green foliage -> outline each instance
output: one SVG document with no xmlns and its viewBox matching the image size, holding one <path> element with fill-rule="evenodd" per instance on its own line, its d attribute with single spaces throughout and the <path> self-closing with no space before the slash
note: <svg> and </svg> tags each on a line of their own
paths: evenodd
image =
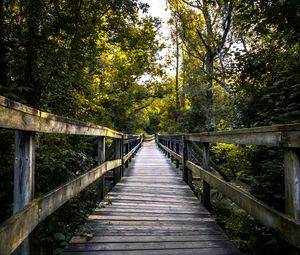
<svg viewBox="0 0 300 255">
<path fill-rule="evenodd" d="M 255 254 L 259 255 L 268 254 L 280 254 L 284 253 L 288 249 L 290 249 L 286 243 L 285 243 L 263 226 L 255 220 L 244 211 L 240 209 L 230 201 L 220 196 L 213 200 L 213 215 L 225 223 L 225 229 L 228 236 L 231 239 L 242 254 Z"/>
<path fill-rule="evenodd" d="M 12 213 L 13 193 L 12 194 L 13 188 L 13 183 L 14 179 L 13 175 L 14 159 L 14 132 L 6 130 L 0 130 L 0 156 L 1 154 L 0 161 L 0 203 L 1 207 L 0 214 L 0 222 L 2 222 L 10 217 Z"/>
<path fill-rule="evenodd" d="M 256 1 L 257 3 L 244 2 L 240 4 L 236 22 L 237 30 L 241 33 L 246 30 L 251 32 L 244 37 L 248 50 L 238 57 L 232 72 L 237 73 L 236 84 L 237 82 L 237 95 L 235 100 L 241 114 L 237 119 L 240 125 L 251 126 L 267 125 L 281 123 L 291 123 L 299 121 L 299 101 L 298 84 L 300 83 L 299 68 L 299 58 L 300 48 L 299 39 L 300 34 L 297 25 L 300 21 L 299 15 L 294 13 L 299 6 L 299 1 L 288 1 L 286 2 L 274 1 L 269 5 L 268 1 Z"/>
<path fill-rule="evenodd" d="M 252 156 L 255 150 L 254 146 L 240 146 L 232 144 L 219 144 L 211 147 L 213 154 L 212 159 L 229 178 L 245 181 L 247 180 L 247 175 L 251 170 L 252 164 L 251 162 L 253 158 Z"/>
<path fill-rule="evenodd" d="M 36 164 L 36 195 L 43 194 L 64 183 L 70 180 L 95 166 L 96 148 L 96 138 L 91 138 L 74 136 L 42 134 L 37 137 Z"/>
<path fill-rule="evenodd" d="M 83 223 L 86 218 L 91 211 L 96 207 L 96 189 L 95 185 L 93 185 L 83 191 L 76 197 L 69 201 L 36 227 L 36 229 L 32 232 L 31 236 L 33 241 L 32 253 L 35 254 L 60 254 L 60 253 L 67 243 L 75 233 L 90 234 L 90 232 L 84 231 L 82 229 L 78 229 L 78 225 Z"/>
<path fill-rule="evenodd" d="M 282 211 L 284 210 L 284 175 L 283 171 L 284 167 L 283 160 L 283 153 L 280 149 L 272 148 L 256 147 L 251 145 L 241 146 L 230 144 L 219 144 L 212 147 L 212 159 L 226 175 L 235 181 L 237 181 L 244 185 L 251 194 L 275 208 Z"/>
</svg>

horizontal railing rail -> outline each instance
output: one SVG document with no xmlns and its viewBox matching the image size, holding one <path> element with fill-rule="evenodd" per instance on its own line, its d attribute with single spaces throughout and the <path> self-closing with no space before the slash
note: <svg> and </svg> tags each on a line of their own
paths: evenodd
<svg viewBox="0 0 300 255">
<path fill-rule="evenodd" d="M 280 125 L 265 127 L 242 129 L 228 131 L 193 134 L 158 135 L 157 139 L 159 147 L 175 162 L 178 168 L 181 162 L 183 178 L 193 190 L 193 184 L 194 176 L 200 176 L 200 179 L 203 183 L 203 188 L 201 198 L 204 205 L 209 209 L 211 208 L 210 197 L 210 191 L 211 187 L 217 190 L 230 199 L 264 225 L 278 233 L 280 237 L 295 247 L 300 249 L 300 153 L 300 124 L 293 124 L 289 125 Z M 245 190 L 237 186 L 223 175 L 214 174 L 213 169 L 218 167 L 211 161 L 209 148 L 210 143 L 216 144 L 220 143 L 239 144 L 247 144 L 269 146 L 282 148 L 284 154 L 285 192 L 285 213 L 279 212 L 253 196 Z M 202 165 L 196 164 L 190 160 L 192 148 L 191 142 L 199 142 L 203 144 Z"/>
<path fill-rule="evenodd" d="M 64 117 L 40 111 L 35 109 L 19 103 L 8 99 L 4 97 L 0 96 L 0 127 L 4 128 L 27 131 L 41 132 L 46 133 L 69 134 L 78 135 L 97 136 L 101 136 L 115 138 L 122 138 L 122 133 L 113 130 L 108 128 Z"/>
<path fill-rule="evenodd" d="M 123 175 L 124 167 L 128 167 L 128 163 L 140 147 L 143 141 L 143 136 L 139 135 L 129 135 L 104 127 L 63 117 L 40 111 L 0 96 L 0 128 L 11 129 L 16 130 L 15 172 L 14 205 L 14 215 L 0 225 L 0 255 L 8 255 L 14 252 L 21 244 L 24 245 L 28 236 L 39 223 L 65 203 L 91 184 L 98 180 L 98 197 L 100 201 L 104 196 L 104 176 L 106 172 L 113 170 L 113 179 L 114 183 L 118 182 Z M 93 136 L 98 137 L 98 166 L 86 172 L 72 180 L 33 200 L 34 158 L 34 132 L 74 135 Z M 114 138 L 114 160 L 105 161 L 105 137 Z M 22 186 L 19 189 L 15 186 Z"/>
</svg>

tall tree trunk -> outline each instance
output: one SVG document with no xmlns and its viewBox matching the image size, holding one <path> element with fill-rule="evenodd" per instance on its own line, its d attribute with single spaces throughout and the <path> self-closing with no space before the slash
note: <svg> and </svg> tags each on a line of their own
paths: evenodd
<svg viewBox="0 0 300 255">
<path fill-rule="evenodd" d="M 179 54 L 179 40 L 178 29 L 178 25 L 177 20 L 175 26 L 176 26 L 175 30 L 176 28 L 176 80 L 175 84 L 176 102 L 176 118 L 177 120 L 180 110 L 179 91 Z"/>
<path fill-rule="evenodd" d="M 80 78 L 80 74 L 79 72 L 81 68 L 77 65 L 81 51 L 81 35 L 80 31 L 81 11 L 82 1 L 80 0 L 74 0 L 71 4 L 72 12 L 74 16 L 73 17 L 73 21 L 75 28 L 74 34 L 70 44 L 70 54 L 68 64 L 68 69 L 69 73 L 73 79 L 79 80 Z"/>
<path fill-rule="evenodd" d="M 213 55 L 209 52 L 207 53 L 206 66 L 206 70 L 208 75 L 207 79 L 208 79 L 207 83 L 208 83 L 207 87 L 206 98 L 206 104 L 207 102 L 206 108 L 207 106 L 206 115 L 206 128 L 209 130 L 211 130 L 212 126 L 213 108 L 213 93 L 212 89 L 213 85 L 213 69 L 214 59 Z"/>
<path fill-rule="evenodd" d="M 184 52 L 182 48 L 182 67 L 183 65 L 182 72 L 182 87 L 181 92 L 182 90 L 181 105 L 184 109 L 185 108 L 185 104 L 186 98 L 185 92 L 186 74 L 186 68 L 184 67 L 185 59 Z"/>
<path fill-rule="evenodd" d="M 31 90 L 27 93 L 26 97 L 26 101 L 31 107 L 39 108 L 41 96 L 42 88 L 38 78 L 38 67 L 37 63 L 38 53 L 38 48 L 40 47 L 39 42 L 40 35 L 39 34 L 39 29 L 41 29 L 40 25 L 41 11 L 41 4 L 40 0 L 28 0 L 26 3 L 27 21 L 27 25 L 28 29 L 26 50 L 27 54 L 25 70 L 25 83 Z"/>
<path fill-rule="evenodd" d="M 7 75 L 6 56 L 6 51 L 4 41 L 5 37 L 4 18 L 4 0 L 0 0 L 0 86 L 3 86 L 4 90 L 7 86 Z"/>
</svg>

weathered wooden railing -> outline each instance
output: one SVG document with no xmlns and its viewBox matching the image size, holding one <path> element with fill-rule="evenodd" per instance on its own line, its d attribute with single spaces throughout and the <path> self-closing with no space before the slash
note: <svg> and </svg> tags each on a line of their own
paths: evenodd
<svg viewBox="0 0 300 255">
<path fill-rule="evenodd" d="M 16 136 L 14 190 L 14 213 L 12 217 L 0 225 L 0 255 L 12 254 L 18 246 L 19 253 L 28 254 L 28 236 L 37 225 L 62 205 L 75 196 L 82 190 L 95 181 L 99 179 L 98 192 L 98 196 L 100 200 L 104 197 L 104 174 L 112 169 L 113 173 L 114 183 L 118 182 L 123 175 L 124 167 L 128 167 L 128 163 L 142 144 L 143 136 L 128 135 L 103 127 L 46 113 L 26 106 L 22 104 L 12 101 L 0 96 L 0 128 L 16 129 Z M 34 195 L 34 180 L 35 136 L 35 132 L 90 136 L 98 137 L 98 166 L 40 197 L 33 199 Z M 107 137 L 114 139 L 114 159 L 109 161 L 105 161 L 105 138 Z"/>
<path fill-rule="evenodd" d="M 277 232 L 282 238 L 295 247 L 300 248 L 300 149 L 300 124 L 294 124 L 290 125 L 278 125 L 274 126 L 245 129 L 241 129 L 229 131 L 179 135 L 157 136 L 157 140 L 160 147 L 172 160 L 175 160 L 177 168 L 182 163 L 182 172 L 183 178 L 192 188 L 193 173 L 198 175 L 203 183 L 203 187 L 201 199 L 203 203 L 209 210 L 211 206 L 210 199 L 210 191 L 211 187 L 219 191 L 238 205 L 259 221 L 264 225 Z M 285 213 L 282 213 L 269 206 L 227 180 L 213 173 L 214 166 L 210 158 L 210 143 L 216 143 L 247 144 L 277 147 L 282 148 L 284 152 L 285 194 Z M 190 155 L 191 147 L 194 142 L 198 142 L 203 144 L 202 164 L 196 164 L 190 160 L 191 154 Z"/>
</svg>

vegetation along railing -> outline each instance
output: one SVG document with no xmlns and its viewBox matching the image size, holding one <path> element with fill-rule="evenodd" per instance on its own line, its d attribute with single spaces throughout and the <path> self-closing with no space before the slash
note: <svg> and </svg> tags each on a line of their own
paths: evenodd
<svg viewBox="0 0 300 255">
<path fill-rule="evenodd" d="M 46 113 L 29 107 L 0 96 L 0 128 L 15 129 L 16 131 L 15 157 L 14 194 L 14 215 L 0 226 L 0 255 L 12 254 L 23 241 L 22 249 L 27 249 L 26 244 L 28 236 L 37 225 L 66 202 L 75 196 L 82 190 L 95 181 L 99 179 L 98 192 L 99 201 L 104 197 L 104 174 L 112 169 L 114 178 L 114 183 L 118 182 L 122 175 L 124 167 L 128 167 L 128 163 L 140 147 L 143 140 L 143 136 L 132 135 L 128 135 L 103 127 Z M 91 136 L 98 137 L 98 166 L 40 197 L 33 199 L 34 195 L 34 171 L 35 145 L 34 140 L 36 132 L 74 135 Z M 114 159 L 109 161 L 105 161 L 105 138 L 107 137 L 114 139 Z"/>
<path fill-rule="evenodd" d="M 200 181 L 203 183 L 201 199 L 204 205 L 209 209 L 211 208 L 210 197 L 210 191 L 211 187 L 217 190 L 237 204 L 264 225 L 277 232 L 287 242 L 300 249 L 300 153 L 299 149 L 300 145 L 300 124 L 293 124 L 289 125 L 278 125 L 267 127 L 252 128 L 218 132 L 211 132 L 195 134 L 175 135 L 157 135 L 157 140 L 160 147 L 176 164 L 177 168 L 182 163 L 182 170 L 183 178 L 192 188 L 193 174 L 200 176 Z M 284 152 L 285 202 L 285 213 L 282 213 L 267 205 L 233 183 L 224 175 L 212 161 L 210 157 L 210 143 L 216 144 L 222 143 L 246 145 L 247 144 L 269 146 L 282 148 Z M 202 160 L 202 165 L 192 162 L 192 148 L 197 143 L 203 143 Z M 198 154 L 201 151 L 198 146 Z"/>
</svg>

